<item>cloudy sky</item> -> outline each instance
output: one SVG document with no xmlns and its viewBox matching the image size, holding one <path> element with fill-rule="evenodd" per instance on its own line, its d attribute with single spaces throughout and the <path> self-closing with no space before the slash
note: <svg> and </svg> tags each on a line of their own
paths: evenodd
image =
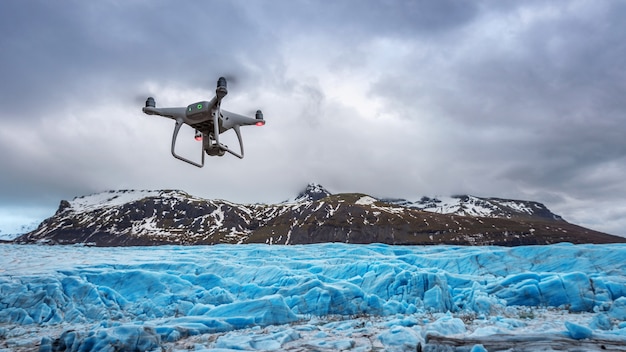
<svg viewBox="0 0 626 352">
<path fill-rule="evenodd" d="M 3 0 L 0 9 L 0 230 L 52 216 L 60 200 L 112 189 L 180 189 L 197 196 L 246 203 L 275 203 L 293 196 L 310 182 L 318 182 L 333 192 L 360 192 L 380 197 L 400 197 L 414 200 L 424 196 L 467 194 L 541 201 L 569 222 L 626 237 L 626 1 L 579 1 L 343 0 L 71 1 Z M 243 161 L 231 156 L 208 158 L 202 170 L 172 158 L 169 150 L 174 121 L 141 113 L 146 96 L 154 96 L 158 106 L 182 106 L 212 98 L 218 76 L 229 76 L 229 94 L 221 105 L 227 110 L 246 114 L 263 109 L 267 126 L 242 128 L 246 155 Z M 179 147 L 192 158 L 200 158 L 199 146 L 191 139 L 191 131 L 184 131 Z"/>
</svg>

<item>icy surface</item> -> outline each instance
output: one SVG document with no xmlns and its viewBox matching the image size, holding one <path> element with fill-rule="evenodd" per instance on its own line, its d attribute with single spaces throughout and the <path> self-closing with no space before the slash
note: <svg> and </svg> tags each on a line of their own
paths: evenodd
<svg viewBox="0 0 626 352">
<path fill-rule="evenodd" d="M 504 351 L 569 350 L 591 351 L 608 349 L 626 352 L 626 245 L 560 245 L 515 247 L 412 246 L 321 244 L 297 246 L 240 245 L 97 248 L 72 246 L 0 245 L 0 351 L 60 350 L 77 351 L 149 350 L 204 351 L 251 350 L 301 351 L 374 350 L 399 351 Z"/>
</svg>

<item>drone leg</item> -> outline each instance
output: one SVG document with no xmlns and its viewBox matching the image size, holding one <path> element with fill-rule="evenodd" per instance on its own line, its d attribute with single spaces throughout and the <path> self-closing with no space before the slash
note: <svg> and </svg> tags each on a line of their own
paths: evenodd
<svg viewBox="0 0 626 352">
<path fill-rule="evenodd" d="M 227 147 L 227 146 L 220 143 L 219 138 L 219 119 L 220 111 L 218 106 L 218 109 L 214 110 L 213 115 L 214 131 L 214 135 L 217 147 L 224 151 L 225 151 L 241 159 L 243 158 L 243 144 L 241 135 L 239 125 L 232 126 L 238 138 L 240 149 L 240 153 L 235 152 Z"/>
<path fill-rule="evenodd" d="M 183 124 L 183 122 L 181 119 L 177 119 L 176 122 L 173 134 L 171 146 L 171 153 L 172 153 L 174 157 L 178 157 L 175 152 L 175 147 L 178 133 Z"/>
<path fill-rule="evenodd" d="M 176 123 L 173 134 L 171 148 L 171 152 L 174 157 L 178 159 L 186 162 L 197 167 L 202 168 L 204 164 L 204 152 L 202 148 L 201 149 L 201 163 L 198 163 L 185 158 L 176 154 L 175 149 L 176 142 L 178 133 L 180 129 L 184 123 L 182 119 L 176 119 Z"/>
<path fill-rule="evenodd" d="M 244 151 L 242 137 L 240 131 L 240 127 L 239 125 L 235 125 L 233 128 L 238 138 L 240 149 L 240 154 L 237 153 L 230 150 L 227 150 L 228 152 L 237 157 L 241 159 L 243 159 L 244 155 Z"/>
</svg>

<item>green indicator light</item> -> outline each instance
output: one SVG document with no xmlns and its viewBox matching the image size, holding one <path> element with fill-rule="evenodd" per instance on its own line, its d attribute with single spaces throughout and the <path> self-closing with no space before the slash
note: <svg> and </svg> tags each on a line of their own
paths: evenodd
<svg viewBox="0 0 626 352">
<path fill-rule="evenodd" d="M 198 110 L 201 110 L 203 106 L 202 104 L 198 104 L 197 107 Z"/>
</svg>

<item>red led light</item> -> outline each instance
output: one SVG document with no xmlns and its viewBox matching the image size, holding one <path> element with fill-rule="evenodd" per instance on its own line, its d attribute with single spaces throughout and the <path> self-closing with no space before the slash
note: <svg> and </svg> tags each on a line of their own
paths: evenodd
<svg viewBox="0 0 626 352">
<path fill-rule="evenodd" d="M 257 123 L 256 121 L 256 126 L 262 126 L 266 123 L 263 121 L 258 121 Z"/>
<path fill-rule="evenodd" d="M 202 135 L 197 135 L 194 137 L 196 141 L 202 141 Z"/>
</svg>

